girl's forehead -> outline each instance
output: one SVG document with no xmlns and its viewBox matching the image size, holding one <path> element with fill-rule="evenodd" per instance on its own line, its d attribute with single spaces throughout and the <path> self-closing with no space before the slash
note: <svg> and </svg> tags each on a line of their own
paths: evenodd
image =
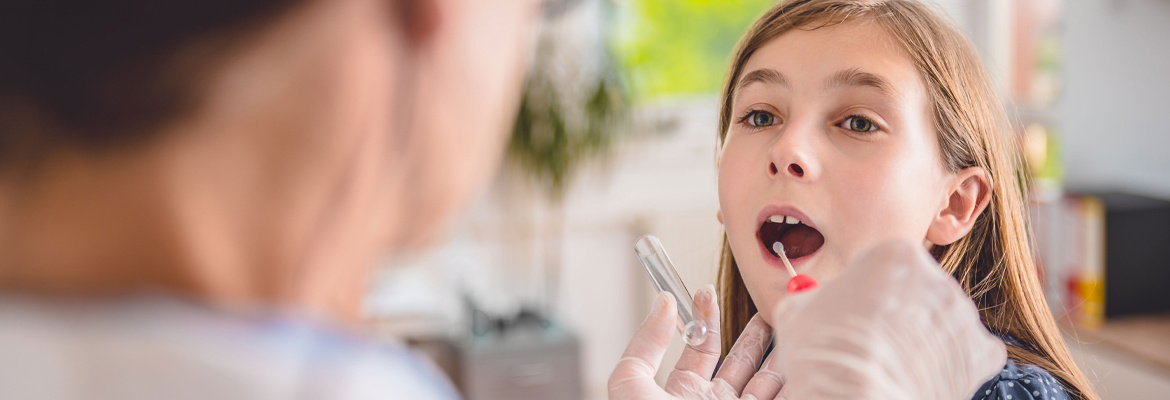
<svg viewBox="0 0 1170 400">
<path fill-rule="evenodd" d="M 819 91 L 832 88 L 836 84 L 848 83 L 848 76 L 867 78 L 855 83 L 876 87 L 880 86 L 892 96 L 901 97 L 924 93 L 924 87 L 917 69 L 905 49 L 887 29 L 876 23 L 867 21 L 848 21 L 843 23 L 815 28 L 805 27 L 790 30 L 768 41 L 749 57 L 738 79 L 737 86 L 742 87 L 749 82 L 744 81 L 757 78 L 759 74 L 753 77 L 753 71 L 763 71 L 774 76 L 778 74 L 780 79 L 773 80 L 795 90 Z"/>
</svg>

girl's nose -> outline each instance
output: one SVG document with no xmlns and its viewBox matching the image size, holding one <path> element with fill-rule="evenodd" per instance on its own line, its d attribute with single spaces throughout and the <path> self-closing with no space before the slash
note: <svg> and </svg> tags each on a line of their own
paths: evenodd
<svg viewBox="0 0 1170 400">
<path fill-rule="evenodd" d="M 800 165 L 796 163 L 789 163 L 786 169 L 786 172 L 791 175 L 798 178 L 803 177 L 804 173 L 804 169 Z M 770 174 L 775 175 L 779 173 L 779 170 L 775 162 L 771 162 L 770 165 Z"/>
<path fill-rule="evenodd" d="M 768 172 L 770 177 L 774 179 L 785 178 L 807 181 L 816 179 L 819 169 L 815 159 L 815 142 L 818 132 L 812 124 L 806 126 L 797 122 L 784 128 L 768 150 Z"/>
</svg>

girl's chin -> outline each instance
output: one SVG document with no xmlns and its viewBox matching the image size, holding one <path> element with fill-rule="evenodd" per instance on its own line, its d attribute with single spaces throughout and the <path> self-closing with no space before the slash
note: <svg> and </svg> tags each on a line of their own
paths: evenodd
<svg viewBox="0 0 1170 400">
<path fill-rule="evenodd" d="M 767 288 L 763 288 L 764 296 L 751 296 L 753 302 L 756 306 L 758 313 L 770 323 L 771 323 L 772 312 L 781 304 L 788 299 L 789 296 L 785 288 L 787 282 L 771 282 Z"/>
<path fill-rule="evenodd" d="M 769 326 L 773 326 L 775 311 L 778 307 L 784 300 L 787 297 L 773 300 L 770 306 L 762 307 L 758 307 L 758 314 L 767 322 Z"/>
</svg>

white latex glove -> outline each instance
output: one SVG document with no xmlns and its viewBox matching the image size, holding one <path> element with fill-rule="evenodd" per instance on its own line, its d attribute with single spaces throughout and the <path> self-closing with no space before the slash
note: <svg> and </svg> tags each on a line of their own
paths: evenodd
<svg viewBox="0 0 1170 400">
<path fill-rule="evenodd" d="M 817 290 L 791 297 L 778 306 L 774 320 L 776 343 L 764 369 L 778 372 L 783 379 L 785 394 L 794 399 L 970 399 L 980 385 L 1000 371 L 1006 361 L 1006 347 L 982 325 L 975 305 L 954 279 L 943 271 L 921 246 L 907 242 L 892 242 L 880 245 L 866 252 L 851 263 L 838 278 Z"/>
<path fill-rule="evenodd" d="M 694 298 L 697 312 L 709 328 L 708 338 L 697 347 L 687 345 L 664 387 L 659 387 L 654 379 L 668 345 L 675 334 L 677 313 L 674 299 L 667 293 L 660 294 L 656 300 L 653 311 L 638 330 L 609 378 L 608 391 L 610 400 L 716 399 L 721 400 L 746 399 L 773 399 L 780 389 L 779 375 L 771 371 L 756 371 L 772 335 L 772 330 L 758 314 L 750 321 L 729 353 L 715 378 L 710 379 L 721 352 L 721 342 L 719 334 L 719 313 L 715 298 L 713 286 L 709 285 L 697 291 Z"/>
</svg>

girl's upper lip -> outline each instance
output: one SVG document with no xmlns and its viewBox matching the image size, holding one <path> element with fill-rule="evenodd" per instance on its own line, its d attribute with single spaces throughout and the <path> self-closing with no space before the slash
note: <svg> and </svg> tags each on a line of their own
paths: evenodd
<svg viewBox="0 0 1170 400">
<path fill-rule="evenodd" d="M 803 212 L 794 206 L 781 204 L 772 204 L 764 207 L 759 213 L 756 226 L 761 226 L 771 215 L 781 215 L 794 217 L 800 220 L 802 224 L 806 225 L 814 229 L 817 229 L 816 224 Z"/>
</svg>

